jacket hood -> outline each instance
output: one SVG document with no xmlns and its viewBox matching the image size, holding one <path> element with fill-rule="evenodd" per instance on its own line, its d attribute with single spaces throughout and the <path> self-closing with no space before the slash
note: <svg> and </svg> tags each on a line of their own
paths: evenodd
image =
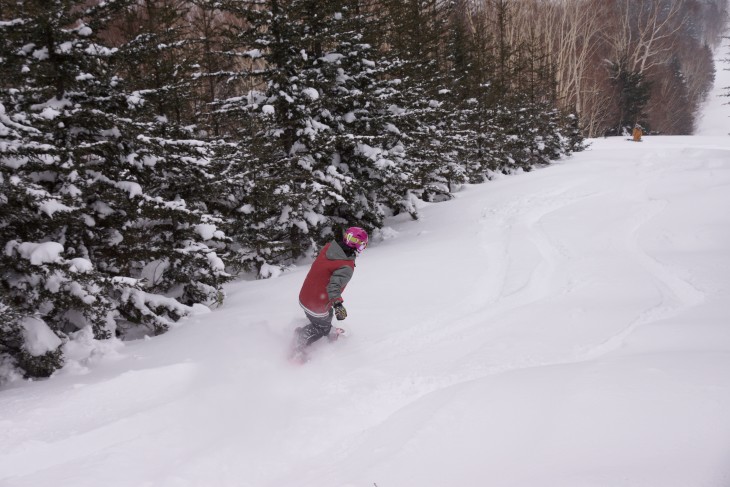
<svg viewBox="0 0 730 487">
<path fill-rule="evenodd" d="M 335 240 L 332 240 L 328 249 L 326 253 L 326 258 L 333 260 L 355 260 L 356 256 L 356 252 L 343 244 Z"/>
</svg>

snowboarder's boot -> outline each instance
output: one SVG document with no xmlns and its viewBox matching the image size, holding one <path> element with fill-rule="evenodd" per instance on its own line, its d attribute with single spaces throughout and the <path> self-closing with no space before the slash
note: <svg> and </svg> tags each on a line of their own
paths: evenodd
<svg viewBox="0 0 730 487">
<path fill-rule="evenodd" d="M 347 335 L 346 331 L 342 328 L 338 327 L 333 327 L 331 331 L 328 336 L 328 340 L 331 342 L 337 341 L 340 336 L 345 336 Z"/>
</svg>

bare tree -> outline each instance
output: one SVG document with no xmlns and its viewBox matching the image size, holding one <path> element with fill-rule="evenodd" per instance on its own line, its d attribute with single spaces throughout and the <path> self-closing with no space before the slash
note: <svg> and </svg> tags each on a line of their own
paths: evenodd
<svg viewBox="0 0 730 487">
<path fill-rule="evenodd" d="M 596 85 L 592 75 L 596 61 L 596 56 L 602 41 L 600 34 L 602 21 L 605 14 L 605 2 L 593 0 L 558 0 L 551 2 L 545 2 L 538 0 L 529 0 L 521 3 L 515 14 L 515 31 L 512 35 L 513 39 L 518 39 L 526 33 L 534 30 L 545 43 L 546 51 L 551 55 L 556 74 L 558 101 L 564 110 L 575 110 L 582 119 L 594 111 L 592 107 L 587 107 L 585 103 L 605 105 L 605 101 L 599 101 L 601 91 L 596 89 Z M 590 120 L 583 120 L 591 125 Z"/>
<path fill-rule="evenodd" d="M 687 0 L 654 0 L 637 2 L 636 0 L 613 0 L 613 5 L 616 10 L 614 18 L 616 22 L 615 28 L 605 32 L 607 43 L 611 46 L 613 53 L 613 59 L 620 62 L 619 69 L 642 75 L 656 65 L 666 63 L 675 47 L 676 34 L 681 30 L 686 11 L 684 7 Z"/>
</svg>

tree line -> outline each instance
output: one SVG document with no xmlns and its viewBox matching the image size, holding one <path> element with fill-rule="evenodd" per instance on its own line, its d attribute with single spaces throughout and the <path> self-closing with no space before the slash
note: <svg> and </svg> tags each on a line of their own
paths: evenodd
<svg viewBox="0 0 730 487">
<path fill-rule="evenodd" d="M 681 39 L 671 1 L 661 1 L 654 20 L 657 33 L 632 59 L 616 48 L 617 57 L 586 67 L 604 51 L 584 44 L 604 35 L 577 30 L 586 23 L 571 7 L 604 2 L 541 2 L 510 0 L 106 0 L 0 1 L 0 371 L 17 370 L 28 376 L 47 376 L 63 364 L 64 344 L 83 333 L 101 339 L 162 332 L 200 303 L 212 306 L 224 300 L 222 285 L 243 271 L 264 278 L 278 274 L 350 224 L 377 231 L 387 217 L 404 212 L 418 218 L 416 201 L 445 201 L 463 184 L 484 182 L 495 174 L 530 170 L 583 147 L 583 133 L 614 130 L 651 112 L 648 95 L 633 99 L 633 90 L 652 86 L 651 71 L 667 68 L 658 56 L 668 48 L 666 32 Z M 715 2 L 682 2 L 681 15 L 689 15 L 686 5 L 700 5 L 689 45 L 711 36 L 712 16 L 705 15 Z M 599 72 L 618 96 L 597 123 L 591 93 Z M 643 17 L 632 12 L 624 17 L 643 32 Z"/>
<path fill-rule="evenodd" d="M 537 0 L 523 0 L 514 2 L 512 39 L 539 37 L 552 55 L 557 69 L 558 98 L 560 106 L 574 108 L 581 119 L 583 134 L 590 137 L 620 134 L 637 123 L 651 133 L 685 135 L 693 132 L 698 109 L 712 87 L 715 72 L 712 49 L 718 46 L 728 18 L 727 3 L 721 0 L 559 0 L 548 2 Z"/>
</svg>

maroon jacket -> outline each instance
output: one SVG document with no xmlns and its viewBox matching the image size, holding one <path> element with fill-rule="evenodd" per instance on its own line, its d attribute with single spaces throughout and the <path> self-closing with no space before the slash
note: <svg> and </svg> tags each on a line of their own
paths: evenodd
<svg viewBox="0 0 730 487">
<path fill-rule="evenodd" d="M 354 273 L 355 261 L 355 255 L 348 255 L 335 240 L 325 245 L 312 265 L 306 277 L 300 292 L 299 299 L 300 304 L 307 314 L 317 317 L 324 317 L 328 315 L 333 304 L 342 301 L 341 294 Z"/>
</svg>

